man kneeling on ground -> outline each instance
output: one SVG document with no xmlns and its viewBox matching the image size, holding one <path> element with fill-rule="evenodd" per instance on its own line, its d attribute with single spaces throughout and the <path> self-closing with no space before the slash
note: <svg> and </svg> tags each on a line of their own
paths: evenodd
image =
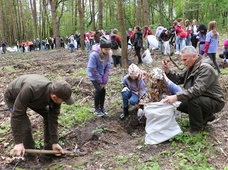
<svg viewBox="0 0 228 170">
<path fill-rule="evenodd" d="M 220 112 L 223 108 L 225 104 L 224 96 L 223 91 L 220 85 L 218 80 L 218 76 L 215 70 L 212 66 L 209 58 L 205 58 L 198 56 L 196 49 L 192 46 L 185 46 L 181 51 L 181 59 L 183 63 L 186 67 L 181 73 L 175 73 L 170 71 L 169 64 L 165 60 L 162 62 L 163 68 L 168 78 L 172 81 L 177 84 L 183 84 L 184 89 L 174 95 L 168 96 L 163 101 L 167 103 L 172 103 L 176 101 L 180 101 L 182 102 L 177 109 L 182 112 L 189 114 L 190 128 L 190 133 L 195 134 L 204 130 L 204 127 L 208 121 L 213 121 L 215 118 L 214 113 Z"/>
</svg>

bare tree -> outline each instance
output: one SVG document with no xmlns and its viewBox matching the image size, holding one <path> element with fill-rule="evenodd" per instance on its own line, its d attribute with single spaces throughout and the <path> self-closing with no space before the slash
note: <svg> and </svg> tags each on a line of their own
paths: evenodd
<svg viewBox="0 0 228 170">
<path fill-rule="evenodd" d="M 143 8 L 142 6 L 143 12 L 143 16 L 142 14 L 143 18 L 143 25 L 149 25 L 149 12 L 148 14 L 149 9 L 148 0 L 143 0 Z"/>
<path fill-rule="evenodd" d="M 126 29 L 125 24 L 124 9 L 123 2 L 122 0 L 118 0 L 117 2 L 118 8 L 118 16 L 120 28 L 121 36 L 121 41 L 122 55 L 123 67 L 126 68 L 127 68 L 127 60 L 128 62 L 127 55 L 127 42 Z"/>
<path fill-rule="evenodd" d="M 95 20 L 95 7 L 94 0 L 91 0 L 91 15 L 92 25 L 92 29 L 95 30 L 96 29 Z"/>
<path fill-rule="evenodd" d="M 53 25 L 54 36 L 56 39 L 56 48 L 59 49 L 60 47 L 60 41 L 59 32 L 59 28 L 57 18 L 55 4 L 54 0 L 49 0 L 50 2 L 51 10 Z"/>
<path fill-rule="evenodd" d="M 137 0 L 136 13 L 136 22 L 135 20 L 136 25 L 141 25 L 142 24 L 141 19 L 142 21 L 142 17 L 141 13 L 142 7 L 141 0 Z"/>
<path fill-rule="evenodd" d="M 103 5 L 102 0 L 98 0 L 98 19 L 99 27 L 98 25 L 99 29 L 103 29 Z"/>
<path fill-rule="evenodd" d="M 4 32 L 4 23 L 2 15 L 2 1 L 0 1 L 0 22 L 1 34 L 1 38 L 4 39 L 5 39 Z"/>
<path fill-rule="evenodd" d="M 84 15 L 85 7 L 84 0 L 78 0 L 78 7 L 79 15 L 80 29 L 81 37 L 80 42 L 81 40 L 80 44 L 81 42 L 81 49 L 83 50 L 85 49 L 84 40 L 84 31 L 85 33 L 84 26 Z"/>
<path fill-rule="evenodd" d="M 35 37 L 36 39 L 38 36 L 38 34 L 37 31 L 38 33 L 37 28 L 37 13 L 36 4 L 36 0 L 32 0 L 34 1 L 30 0 L 30 6 L 32 14 L 34 27 Z"/>
</svg>

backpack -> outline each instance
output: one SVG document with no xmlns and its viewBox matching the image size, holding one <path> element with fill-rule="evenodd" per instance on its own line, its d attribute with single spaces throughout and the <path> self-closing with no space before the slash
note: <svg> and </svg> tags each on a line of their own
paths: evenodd
<svg viewBox="0 0 228 170">
<path fill-rule="evenodd" d="M 116 40 L 116 36 L 111 36 L 111 49 L 118 49 L 119 46 L 117 41 Z"/>
</svg>

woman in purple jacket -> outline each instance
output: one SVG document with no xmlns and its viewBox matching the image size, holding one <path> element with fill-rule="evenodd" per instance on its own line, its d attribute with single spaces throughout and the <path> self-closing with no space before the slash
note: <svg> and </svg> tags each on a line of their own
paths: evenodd
<svg viewBox="0 0 228 170">
<path fill-rule="evenodd" d="M 95 107 L 94 114 L 98 116 L 103 116 L 107 114 L 107 113 L 104 108 L 104 104 L 106 91 L 106 85 L 108 81 L 109 71 L 110 73 L 111 62 L 110 53 L 111 45 L 111 41 L 105 37 L 104 36 L 100 38 L 100 44 L 95 44 L 92 48 L 92 52 L 89 57 L 89 61 L 87 67 L 87 74 L 93 85 L 95 89 L 95 94 L 94 103 Z"/>
</svg>

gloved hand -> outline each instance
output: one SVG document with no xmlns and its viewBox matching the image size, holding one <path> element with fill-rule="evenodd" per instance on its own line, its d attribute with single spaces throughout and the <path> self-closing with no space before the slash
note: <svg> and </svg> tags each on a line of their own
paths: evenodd
<svg viewBox="0 0 228 170">
<path fill-rule="evenodd" d="M 124 86 L 121 92 L 130 91 L 128 87 L 125 86 L 125 88 Z"/>
</svg>

